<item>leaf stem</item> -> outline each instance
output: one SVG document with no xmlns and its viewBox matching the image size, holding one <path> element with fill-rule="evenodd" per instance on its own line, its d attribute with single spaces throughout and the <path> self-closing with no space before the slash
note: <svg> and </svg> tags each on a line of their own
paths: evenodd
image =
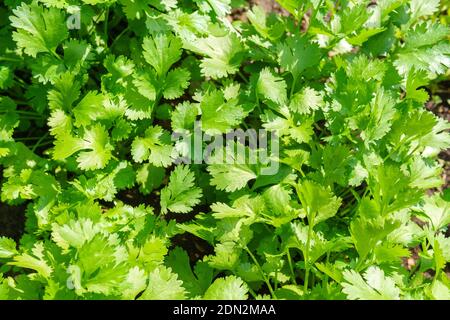
<svg viewBox="0 0 450 320">
<path fill-rule="evenodd" d="M 313 228 L 314 216 L 313 217 L 312 215 L 310 220 L 308 215 L 308 231 L 306 244 L 304 257 L 305 259 L 305 270 L 304 289 L 305 293 L 308 289 L 309 273 L 310 273 L 309 260 L 310 242 L 311 240 Z"/>
<path fill-rule="evenodd" d="M 295 88 L 297 80 L 297 78 L 299 77 L 295 76 L 294 75 L 293 80 L 289 96 L 290 100 L 291 99 L 294 93 Z"/>
<path fill-rule="evenodd" d="M 31 151 L 34 152 L 37 148 L 38 147 L 39 147 L 43 140 L 49 136 L 49 132 L 45 132 L 47 133 L 41 137 L 33 147 Z"/>
<path fill-rule="evenodd" d="M 297 284 L 296 279 L 292 263 L 292 261 L 289 248 L 288 247 L 286 254 L 287 254 L 288 264 L 290 269 L 292 281 L 296 286 Z"/>
<path fill-rule="evenodd" d="M 120 34 L 117 36 L 116 37 L 112 43 L 109 48 L 111 51 L 111 49 L 123 35 L 129 31 L 129 27 L 127 26 L 126 28 L 122 30 Z"/>
<path fill-rule="evenodd" d="M 247 84 L 250 82 L 247 80 L 247 79 L 239 69 L 237 72 L 237 73 L 243 81 Z"/>
<path fill-rule="evenodd" d="M 109 11 L 109 7 L 108 7 L 105 12 L 104 30 L 105 42 L 108 43 L 108 27 Z"/>
<path fill-rule="evenodd" d="M 273 298 L 277 298 L 271 285 L 262 268 L 256 258 L 246 245 L 242 247 L 244 248 L 244 249 L 249 255 L 257 267 L 261 274 Z"/>
<path fill-rule="evenodd" d="M 322 5 L 323 1 L 324 0 L 320 0 L 320 1 L 317 6 L 318 7 L 314 7 L 314 5 L 310 16 L 308 24 L 306 28 L 305 33 L 307 33 L 308 32 L 311 25 L 315 19 L 317 14 L 317 12 Z"/>
<path fill-rule="evenodd" d="M 258 98 L 258 94 L 256 91 L 256 100 L 257 108 L 261 115 L 262 114 L 263 114 L 260 104 L 259 97 Z"/>
<path fill-rule="evenodd" d="M 255 300 L 257 299 L 257 295 L 253 289 L 249 286 L 247 285 L 248 290 L 249 292 Z"/>
</svg>

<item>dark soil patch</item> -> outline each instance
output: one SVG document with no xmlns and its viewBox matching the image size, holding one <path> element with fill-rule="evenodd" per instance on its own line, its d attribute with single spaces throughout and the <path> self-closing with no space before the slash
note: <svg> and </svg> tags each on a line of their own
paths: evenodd
<svg viewBox="0 0 450 320">
<path fill-rule="evenodd" d="M 8 237 L 13 239 L 17 242 L 21 237 L 24 232 L 25 222 L 25 215 L 26 205 L 15 206 L 11 206 L 0 202 L 0 236 Z"/>
<path fill-rule="evenodd" d="M 442 102 L 437 103 L 430 101 L 426 104 L 426 108 L 431 111 L 437 116 L 445 120 L 450 121 L 450 107 L 448 101 L 450 98 L 450 81 L 443 81 L 438 84 L 436 89 L 433 94 L 439 96 Z M 442 175 L 445 182 L 441 189 L 444 190 L 448 188 L 450 184 L 450 149 L 442 151 L 439 155 L 439 159 L 443 167 L 443 171 Z"/>
<path fill-rule="evenodd" d="M 151 194 L 145 195 L 140 192 L 138 188 L 134 188 L 130 189 L 122 190 L 116 194 L 116 198 L 122 201 L 126 204 L 136 207 L 143 204 L 152 206 L 155 210 L 155 211 L 159 212 L 160 208 L 159 199 L 159 195 L 155 195 L 153 191 Z"/>
<path fill-rule="evenodd" d="M 204 256 L 209 255 L 214 253 L 214 249 L 208 242 L 193 235 L 189 233 L 180 234 L 175 236 L 171 239 L 173 247 L 179 246 L 184 249 L 187 253 L 192 264 L 197 261 L 202 260 Z"/>
<path fill-rule="evenodd" d="M 246 14 L 247 10 L 252 8 L 255 6 L 260 6 L 267 14 L 272 13 L 280 14 L 286 16 L 290 14 L 275 1 L 273 0 L 249 0 L 247 8 L 238 8 L 233 10 L 230 15 L 230 21 L 235 21 L 240 20 L 245 22 L 249 21 Z"/>
</svg>

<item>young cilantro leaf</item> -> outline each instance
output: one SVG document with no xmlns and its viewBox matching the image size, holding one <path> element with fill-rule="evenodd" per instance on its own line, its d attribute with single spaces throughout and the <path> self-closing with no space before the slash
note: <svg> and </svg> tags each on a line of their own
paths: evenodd
<svg viewBox="0 0 450 320">
<path fill-rule="evenodd" d="M 182 95 L 184 91 L 189 85 L 190 74 L 188 70 L 184 68 L 177 68 L 170 71 L 167 75 L 164 86 L 163 94 L 165 99 L 174 99 L 178 98 Z"/>
<path fill-rule="evenodd" d="M 68 135 L 59 137 L 55 142 L 55 148 L 53 154 L 53 158 L 56 160 L 64 160 L 80 150 L 91 150 L 80 152 L 77 158 L 77 162 L 79 163 L 79 167 L 84 170 L 91 170 L 104 168 L 111 158 L 113 147 L 110 143 L 109 137 L 107 132 L 103 126 L 97 124 L 86 130 L 86 131 L 82 138 L 75 137 Z"/>
<path fill-rule="evenodd" d="M 136 137 L 133 142 L 131 148 L 131 153 L 134 160 L 139 163 L 148 160 L 152 164 L 159 167 L 168 167 L 172 162 L 172 154 L 173 148 L 170 142 L 170 137 L 168 137 L 166 132 L 159 126 L 154 126 L 147 129 L 144 137 Z"/>
<path fill-rule="evenodd" d="M 0 258 L 10 258 L 17 254 L 16 245 L 15 241 L 9 238 L 5 237 L 0 237 Z"/>
<path fill-rule="evenodd" d="M 238 70 L 242 59 L 241 54 L 243 49 L 239 39 L 234 33 L 228 35 L 219 37 L 211 35 L 206 38 L 198 38 L 190 43 L 184 43 L 185 48 L 201 55 L 205 56 L 200 64 L 201 70 L 204 76 L 216 79 L 225 77 L 229 74 L 235 74 Z"/>
<path fill-rule="evenodd" d="M 280 77 L 273 75 L 269 68 L 265 68 L 260 72 L 257 84 L 257 93 L 262 96 L 276 103 L 281 105 L 286 103 L 287 97 L 286 88 L 286 84 L 284 80 Z"/>
<path fill-rule="evenodd" d="M 183 282 L 183 286 L 189 294 L 190 298 L 200 297 L 204 295 L 205 292 L 211 284 L 213 277 L 213 269 L 209 267 L 207 263 L 203 261 L 198 261 L 194 268 L 194 273 L 191 269 L 189 258 L 187 252 L 177 246 L 168 256 L 166 260 L 168 264 L 172 269 L 173 271 L 177 273 L 179 277 Z"/>
<path fill-rule="evenodd" d="M 141 300 L 181 300 L 186 298 L 186 292 L 182 285 L 182 281 L 178 280 L 178 276 L 172 272 L 172 269 L 161 266 L 153 270 L 149 275 L 148 286 L 139 298 Z"/>
<path fill-rule="evenodd" d="M 211 174 L 212 178 L 210 183 L 218 189 L 232 192 L 244 188 L 250 180 L 255 179 L 257 176 L 251 165 L 246 164 L 246 154 L 242 154 L 239 152 L 235 152 L 235 144 L 231 144 L 230 146 L 218 150 L 216 154 L 214 154 L 210 160 L 207 170 Z"/>
<path fill-rule="evenodd" d="M 175 36 L 168 34 L 158 34 L 155 36 L 151 36 L 144 38 L 143 44 L 142 46 L 144 51 L 143 52 L 144 59 L 154 68 L 156 72 L 159 77 L 165 76 L 171 66 L 180 59 L 182 51 L 182 44 L 180 39 Z"/>
<path fill-rule="evenodd" d="M 305 36 L 296 35 L 288 37 L 286 41 L 278 46 L 278 53 L 280 66 L 290 72 L 295 79 L 302 75 L 303 71 L 318 64 L 321 56 L 319 46 L 315 43 L 310 42 Z"/>
<path fill-rule="evenodd" d="M 321 94 L 315 90 L 309 87 L 304 87 L 302 90 L 294 94 L 289 103 L 289 107 L 293 112 L 297 112 L 301 114 L 309 114 L 314 111 L 318 110 L 325 105 L 324 104 L 323 98 Z"/>
<path fill-rule="evenodd" d="M 221 133 L 225 133 L 240 123 L 245 116 L 244 110 L 238 103 L 238 99 L 225 100 L 224 94 L 222 91 L 213 89 L 203 95 L 200 103 L 201 115 L 201 120 L 202 130 L 211 135 Z"/>
<path fill-rule="evenodd" d="M 209 300 L 247 300 L 247 295 L 248 289 L 246 284 L 240 278 L 233 276 L 228 276 L 228 277 L 216 279 L 206 292 L 203 298 Z"/>
<path fill-rule="evenodd" d="M 341 199 L 335 196 L 330 189 L 313 182 L 309 180 L 305 180 L 296 186 L 297 193 L 304 208 L 310 224 L 314 226 L 321 222 L 334 216 L 341 205 Z"/>
<path fill-rule="evenodd" d="M 13 38 L 17 43 L 18 47 L 22 49 L 27 54 L 35 58 L 38 53 L 45 52 L 56 55 L 56 47 L 68 37 L 68 32 L 65 21 L 65 18 L 61 11 L 55 8 L 45 9 L 34 2 L 30 4 L 23 3 L 12 11 L 14 15 L 10 17 L 11 25 L 17 29 L 13 34 Z"/>
<path fill-rule="evenodd" d="M 400 299 L 400 290 L 392 278 L 385 275 L 381 269 L 375 266 L 370 266 L 364 274 L 364 280 L 359 274 L 352 270 L 346 270 L 343 275 L 346 282 L 342 283 L 344 293 L 346 293 L 349 299 L 356 300 L 396 300 Z"/>
<path fill-rule="evenodd" d="M 193 206 L 199 203 L 202 195 L 202 190 L 194 185 L 195 180 L 194 173 L 190 171 L 188 167 L 183 165 L 178 165 L 171 174 L 170 177 L 169 184 L 161 190 L 161 213 L 165 214 L 169 211 L 179 213 L 186 213 L 191 211 Z"/>
</svg>

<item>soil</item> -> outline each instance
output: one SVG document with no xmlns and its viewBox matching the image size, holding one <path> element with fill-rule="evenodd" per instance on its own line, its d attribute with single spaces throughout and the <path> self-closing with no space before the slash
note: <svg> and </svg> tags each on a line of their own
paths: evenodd
<svg viewBox="0 0 450 320">
<path fill-rule="evenodd" d="M 0 236 L 8 237 L 13 239 L 18 242 L 24 232 L 25 220 L 25 215 L 26 205 L 12 206 L 8 205 L 4 203 L 0 202 Z"/>
<path fill-rule="evenodd" d="M 426 108 L 431 111 L 436 115 L 450 122 L 450 108 L 449 104 L 450 98 L 450 80 L 445 81 L 441 81 L 437 86 L 433 93 L 440 97 L 441 102 L 436 103 L 432 101 L 430 101 L 426 104 Z M 442 151 L 439 155 L 439 159 L 443 167 L 443 180 L 445 181 L 444 185 L 439 190 L 444 190 L 448 188 L 450 184 L 450 149 Z"/>
</svg>

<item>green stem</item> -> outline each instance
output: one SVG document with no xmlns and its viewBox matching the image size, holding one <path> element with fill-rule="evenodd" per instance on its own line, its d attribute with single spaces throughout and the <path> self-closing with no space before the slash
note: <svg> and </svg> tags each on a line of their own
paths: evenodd
<svg viewBox="0 0 450 320">
<path fill-rule="evenodd" d="M 24 60 L 12 58 L 6 57 L 0 57 L 0 61 L 4 61 L 15 62 L 20 62 Z"/>
<path fill-rule="evenodd" d="M 304 289 L 305 293 L 308 289 L 309 273 L 310 272 L 309 261 L 310 242 L 312 235 L 314 218 L 312 215 L 310 221 L 308 218 L 308 231 L 306 244 L 305 253 L 305 274 L 304 285 Z"/>
<path fill-rule="evenodd" d="M 19 114 L 21 119 L 30 120 L 41 120 L 45 118 L 43 116 L 23 115 Z"/>
<path fill-rule="evenodd" d="M 328 281 L 329 277 L 327 273 L 325 273 L 325 278 L 324 276 L 322 287 L 325 287 L 327 292 L 328 294 L 329 292 L 329 285 Z M 326 257 L 326 265 L 328 265 L 329 261 L 330 252 L 327 252 Z"/>
<path fill-rule="evenodd" d="M 103 15 L 105 12 L 105 10 L 102 11 L 104 12 L 102 12 L 96 16 L 96 19 L 94 19 L 93 23 L 87 31 L 88 34 L 90 35 L 93 30 L 93 28 L 94 30 L 96 25 L 100 20 L 100 19 Z"/>
<path fill-rule="evenodd" d="M 400 142 L 392 151 L 382 160 L 385 161 L 389 158 L 396 152 L 404 145 L 410 142 L 415 136 L 409 138 L 404 141 L 400 141 Z"/>
<path fill-rule="evenodd" d="M 59 61 L 63 61 L 63 60 L 54 50 L 50 50 L 51 54 Z"/>
<path fill-rule="evenodd" d="M 20 115 L 29 116 L 34 116 L 43 118 L 43 115 L 33 111 L 17 110 L 15 110 L 10 112 L 15 113 Z M 18 103 L 19 104 L 26 104 L 26 102 L 14 100 L 14 102 Z M 1 111 L 0 110 L 0 114 L 3 114 L 7 112 Z"/>
<path fill-rule="evenodd" d="M 42 138 L 40 137 L 19 137 L 21 138 L 16 138 L 13 140 L 18 141 L 27 141 L 38 140 Z"/>
<path fill-rule="evenodd" d="M 108 27 L 109 11 L 109 6 L 106 10 L 105 14 L 104 29 L 105 42 L 107 43 L 108 41 Z"/>
<path fill-rule="evenodd" d="M 361 255 L 355 267 L 355 270 L 358 272 L 360 272 L 363 268 L 364 267 L 364 263 L 367 257 L 367 253 L 366 255 L 362 256 Z"/>
<path fill-rule="evenodd" d="M 249 292 L 255 300 L 257 299 L 257 295 L 255 291 L 254 290 L 249 287 L 251 286 L 247 286 Z"/>
<path fill-rule="evenodd" d="M 244 249 L 249 255 L 257 267 L 263 278 L 273 298 L 277 298 L 269 281 L 256 258 L 248 248 L 247 246 L 243 246 Z"/>
<path fill-rule="evenodd" d="M 361 198 L 359 194 L 352 188 L 350 188 L 350 190 L 353 195 L 358 202 L 362 201 L 361 200 Z"/>
<path fill-rule="evenodd" d="M 34 152 L 37 148 L 38 147 L 39 147 L 44 139 L 48 137 L 49 133 L 50 132 L 46 132 L 46 134 L 41 137 L 33 147 L 31 151 Z"/>
<path fill-rule="evenodd" d="M 296 286 L 297 284 L 296 279 L 292 263 L 292 261 L 289 249 L 288 247 L 287 252 L 287 257 L 290 270 L 291 274 L 292 281 Z"/>
<path fill-rule="evenodd" d="M 125 33 L 129 31 L 129 27 L 126 27 L 126 28 L 122 30 L 120 34 L 116 37 L 109 48 L 110 50 L 117 42 Z"/>
<path fill-rule="evenodd" d="M 315 9 L 314 5 L 313 7 L 309 21 L 309 22 L 305 31 L 305 33 L 307 33 L 311 25 L 315 19 L 317 14 L 318 9 L 322 6 L 323 0 L 320 0 L 320 1 Z"/>
<path fill-rule="evenodd" d="M 295 76 L 294 75 L 293 80 L 289 96 L 290 100 L 292 98 L 295 88 L 297 80 L 297 78 L 299 77 Z"/>
<path fill-rule="evenodd" d="M 256 100 L 257 108 L 260 114 L 263 114 L 260 104 L 258 94 L 256 91 Z"/>
<path fill-rule="evenodd" d="M 243 81 L 247 84 L 249 83 L 245 76 L 243 74 L 239 69 L 237 72 L 237 73 Z"/>
<path fill-rule="evenodd" d="M 278 287 L 278 269 L 276 269 L 275 272 L 274 287 L 276 291 Z"/>
</svg>

